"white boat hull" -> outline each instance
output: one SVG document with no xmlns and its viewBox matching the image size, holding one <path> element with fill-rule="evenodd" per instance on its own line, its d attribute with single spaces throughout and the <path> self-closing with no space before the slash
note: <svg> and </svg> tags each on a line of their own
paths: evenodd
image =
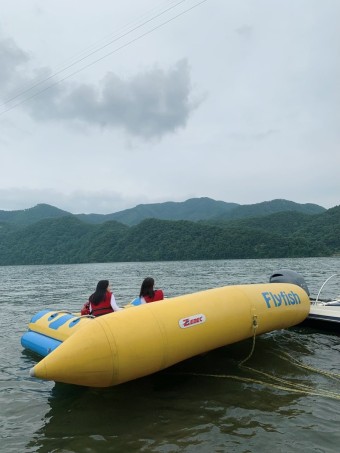
<svg viewBox="0 0 340 453">
<path fill-rule="evenodd" d="M 321 303 L 311 303 L 310 312 L 307 318 L 307 321 L 317 321 L 324 322 L 340 325 L 340 301 L 331 301 L 333 302 Z"/>
</svg>

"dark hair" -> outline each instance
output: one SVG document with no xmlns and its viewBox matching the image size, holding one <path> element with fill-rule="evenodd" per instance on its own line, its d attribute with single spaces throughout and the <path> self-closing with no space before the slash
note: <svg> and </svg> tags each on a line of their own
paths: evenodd
<svg viewBox="0 0 340 453">
<path fill-rule="evenodd" d="M 153 290 L 154 284 L 154 279 L 150 277 L 146 278 L 145 278 L 141 286 L 140 293 L 139 297 L 149 296 L 151 298 L 155 297 L 154 296 L 154 288 Z"/>
<path fill-rule="evenodd" d="M 107 280 L 100 280 L 97 284 L 95 292 L 89 297 L 89 301 L 94 305 L 98 305 L 102 300 L 104 300 L 107 289 L 109 285 L 109 281 Z"/>
</svg>

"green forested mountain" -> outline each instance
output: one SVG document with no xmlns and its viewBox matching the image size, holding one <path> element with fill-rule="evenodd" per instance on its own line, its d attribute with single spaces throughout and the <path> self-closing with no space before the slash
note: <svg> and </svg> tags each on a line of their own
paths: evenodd
<svg viewBox="0 0 340 453">
<path fill-rule="evenodd" d="M 282 212 L 298 212 L 306 214 L 318 214 L 324 212 L 326 209 L 318 205 L 309 203 L 305 204 L 301 204 L 286 200 L 280 199 L 249 205 L 240 205 L 229 211 L 219 215 L 217 219 L 222 220 L 222 219 L 227 220 L 247 218 L 262 216 L 266 216 L 272 214 Z"/>
<path fill-rule="evenodd" d="M 230 227 L 237 228 L 246 228 L 265 231 L 285 235 L 285 236 L 290 235 L 309 224 L 316 216 L 299 212 L 288 211 L 286 212 L 280 212 L 264 216 L 263 216 L 232 220 L 222 220 L 202 221 L 201 223 L 230 228 Z"/>
<path fill-rule="evenodd" d="M 27 227 L 18 229 L 13 232 L 0 236 L 0 264 L 40 264 L 76 262 L 79 243 L 82 237 L 94 230 L 94 226 L 82 222 L 72 216 L 69 216 L 58 219 L 48 220 L 43 220 Z M 74 257 L 70 262 L 70 256 Z"/>
<path fill-rule="evenodd" d="M 7 233 L 15 230 L 16 228 L 16 226 L 12 224 L 4 222 L 0 222 L 0 238 L 2 234 L 6 234 Z"/>
<path fill-rule="evenodd" d="M 221 227 L 230 228 L 249 229 L 274 233 L 287 237 L 298 238 L 309 238 L 328 247 L 336 253 L 340 252 L 340 205 L 326 211 L 321 214 L 311 215 L 295 212 L 281 212 L 266 216 L 239 220 L 221 221 L 214 221 L 213 224 Z"/>
<path fill-rule="evenodd" d="M 113 220 L 129 226 L 135 225 L 148 218 L 155 218 L 165 220 L 187 220 L 191 221 L 208 220 L 227 220 L 263 216 L 279 212 L 299 212 L 307 214 L 316 214 L 324 212 L 326 208 L 313 204 L 300 204 L 285 200 L 276 200 L 250 205 L 242 205 L 213 200 L 209 198 L 195 198 L 180 202 L 169 202 L 153 204 L 142 204 L 133 208 L 106 215 L 96 214 L 72 214 L 49 205 L 45 204 L 39 204 L 35 207 L 23 210 L 13 211 L 0 211 L 0 223 L 5 222 L 20 227 L 30 225 L 40 220 L 58 218 L 73 215 L 84 222 L 94 224 L 98 224 Z"/>
<path fill-rule="evenodd" d="M 86 223 L 71 215 L 65 217 L 42 220 L 28 226 L 19 228 L 3 223 L 0 229 L 0 265 L 19 264 L 39 264 L 132 261 L 178 260 L 256 258 L 328 256 L 340 253 L 340 206 L 315 215 L 292 212 L 278 213 L 256 218 L 228 221 L 215 221 L 211 224 L 181 220 L 177 221 L 154 219 L 147 219 L 136 225 L 130 227 L 114 221 L 97 224 Z"/>
<path fill-rule="evenodd" d="M 34 207 L 22 210 L 8 211 L 0 210 L 0 223 L 4 222 L 12 224 L 19 226 L 25 226 L 39 221 L 44 219 L 53 218 L 58 218 L 67 216 L 71 215 L 70 213 L 49 205 L 47 204 L 39 204 Z"/>
<path fill-rule="evenodd" d="M 340 254 L 340 205 L 330 209 L 320 215 L 313 216 L 310 222 L 306 223 L 304 227 L 294 232 L 295 236 L 313 237 L 314 240 L 320 243 L 322 242 L 327 247 L 336 254 Z"/>
<path fill-rule="evenodd" d="M 148 218 L 154 218 L 164 220 L 182 220 L 197 221 L 203 219 L 212 219 L 217 217 L 232 210 L 240 205 L 233 203 L 229 203 L 222 201 L 218 201 L 207 198 L 195 198 L 180 202 L 169 202 L 150 204 L 142 204 L 130 209 L 125 210 L 109 215 L 111 220 L 115 220 L 130 226 L 135 225 Z"/>
<path fill-rule="evenodd" d="M 208 220 L 227 220 L 263 216 L 279 212 L 288 211 L 299 212 L 307 214 L 315 214 L 324 212 L 325 208 L 315 204 L 300 204 L 285 200 L 276 200 L 250 205 L 242 205 L 213 200 L 209 198 L 195 198 L 180 202 L 170 202 L 151 204 L 142 204 L 130 209 L 125 210 L 103 216 L 96 214 L 80 214 L 76 216 L 80 219 L 91 223 L 101 223 L 107 220 L 115 220 L 130 226 L 135 225 L 148 218 L 155 218 L 165 220 L 187 220 L 191 221 Z"/>
</svg>

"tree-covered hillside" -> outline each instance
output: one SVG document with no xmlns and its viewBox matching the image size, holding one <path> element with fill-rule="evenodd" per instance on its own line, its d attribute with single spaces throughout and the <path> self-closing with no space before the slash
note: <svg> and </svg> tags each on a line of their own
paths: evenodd
<svg viewBox="0 0 340 453">
<path fill-rule="evenodd" d="M 0 265 L 21 264 L 40 264 L 133 261 L 223 259 L 262 258 L 329 256 L 340 253 L 340 206 L 318 215 L 306 215 L 294 212 L 275 214 L 261 218 L 208 224 L 186 221 L 171 221 L 155 219 L 147 219 L 137 225 L 129 227 L 120 223 L 112 221 L 97 225 L 85 223 L 73 216 L 43 220 L 27 227 L 0 229 Z"/>
<path fill-rule="evenodd" d="M 236 207 L 228 212 L 222 214 L 217 218 L 220 220 L 227 220 L 249 218 L 263 216 L 281 212 L 298 212 L 311 215 L 318 214 L 325 212 L 325 208 L 321 207 L 318 205 L 309 203 L 303 204 L 296 203 L 288 200 L 276 199 L 277 200 L 268 201 L 250 205 L 240 205 Z"/>
<path fill-rule="evenodd" d="M 213 219 L 231 211 L 240 205 L 233 203 L 229 203 L 222 201 L 217 201 L 206 197 L 202 198 L 196 198 L 187 200 L 183 202 L 169 202 L 149 204 L 142 204 L 130 209 L 124 210 L 110 215 L 110 218 L 130 226 L 135 225 L 148 218 L 154 218 L 164 220 L 184 220 L 195 221 L 203 219 Z"/>
<path fill-rule="evenodd" d="M 70 213 L 49 205 L 47 204 L 39 204 L 34 207 L 26 209 L 20 210 L 10 211 L 6 211 L 0 210 L 0 222 L 4 222 L 12 224 L 18 226 L 26 226 L 37 222 L 44 219 L 55 218 L 59 218 L 71 215 Z"/>
</svg>

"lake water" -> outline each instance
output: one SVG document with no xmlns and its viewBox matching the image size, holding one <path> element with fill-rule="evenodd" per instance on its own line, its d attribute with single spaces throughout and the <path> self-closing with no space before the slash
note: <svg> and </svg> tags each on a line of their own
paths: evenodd
<svg viewBox="0 0 340 453">
<path fill-rule="evenodd" d="M 107 389 L 93 389 L 37 380 L 29 377 L 29 370 L 36 362 L 36 357 L 21 348 L 20 340 L 32 315 L 44 308 L 78 310 L 93 291 L 98 280 L 109 279 L 119 304 L 123 306 L 137 296 L 143 277 L 152 276 L 168 297 L 231 284 L 266 282 L 276 269 L 287 268 L 300 272 L 305 278 L 312 296 L 316 296 L 321 285 L 330 275 L 340 272 L 340 258 L 307 259 L 126 263 L 44 266 L 14 266 L 0 267 L 1 288 L 0 299 L 2 310 L 0 336 L 1 360 L 0 387 L 0 451 L 6 453 L 31 452 L 48 453 L 141 452 L 184 453 L 239 452 L 340 452 L 340 341 L 339 332 L 300 327 L 265 334 L 256 339 L 254 352 L 244 368 L 237 366 L 251 352 L 252 340 L 223 348 L 189 360 L 151 376 Z M 321 297 L 340 295 L 339 279 L 333 278 L 323 291 Z"/>
</svg>

